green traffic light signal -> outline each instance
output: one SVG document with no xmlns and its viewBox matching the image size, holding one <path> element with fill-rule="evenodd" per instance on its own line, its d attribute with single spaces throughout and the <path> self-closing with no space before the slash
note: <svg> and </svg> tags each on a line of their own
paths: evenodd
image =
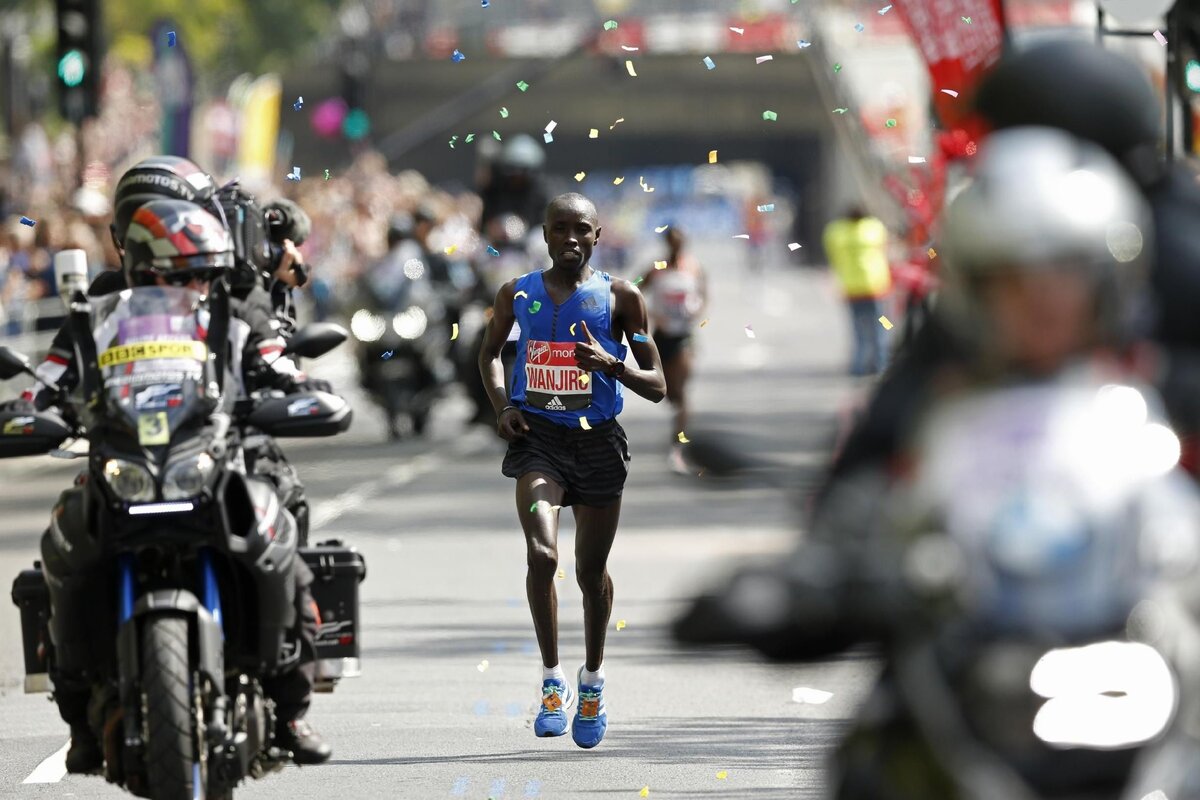
<svg viewBox="0 0 1200 800">
<path fill-rule="evenodd" d="M 1185 69 L 1185 81 L 1188 88 L 1194 92 L 1200 92 L 1200 60 L 1192 59 L 1187 62 Z"/>
<path fill-rule="evenodd" d="M 86 71 L 86 61 L 83 53 L 78 50 L 70 50 L 62 56 L 58 63 L 58 75 L 64 84 L 69 87 L 77 87 L 83 82 Z"/>
</svg>

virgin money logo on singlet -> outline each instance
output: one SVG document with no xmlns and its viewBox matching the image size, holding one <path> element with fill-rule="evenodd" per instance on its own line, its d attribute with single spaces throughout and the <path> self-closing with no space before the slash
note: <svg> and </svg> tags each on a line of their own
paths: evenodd
<svg viewBox="0 0 1200 800">
<path fill-rule="evenodd" d="M 591 405 L 591 382 L 582 382 L 578 379 L 585 373 L 576 366 L 575 353 L 575 342 L 553 342 L 528 340 L 525 364 L 526 390 L 526 403 L 541 410 L 570 411 L 585 409 Z"/>
</svg>

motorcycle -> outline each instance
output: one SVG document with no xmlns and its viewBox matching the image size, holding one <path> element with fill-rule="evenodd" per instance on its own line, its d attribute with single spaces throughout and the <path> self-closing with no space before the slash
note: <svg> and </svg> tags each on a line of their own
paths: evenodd
<svg viewBox="0 0 1200 800">
<path fill-rule="evenodd" d="M 408 278 L 385 262 L 365 276 L 358 289 L 351 315 L 350 330 L 356 341 L 361 385 L 385 412 L 389 439 L 402 439 L 408 430 L 419 436 L 424 434 L 433 407 L 454 380 L 454 367 L 449 358 L 450 330 L 444 303 L 427 281 Z"/>
<path fill-rule="evenodd" d="M 743 571 L 724 590 L 701 597 L 675 626 L 676 638 L 687 643 L 745 642 L 786 661 L 820 658 L 862 641 L 883 645 L 884 674 L 835 757 L 833 780 L 838 798 L 938 798 L 1139 800 L 1162 795 L 1175 800 L 1200 797 L 1200 773 L 1195 765 L 1200 602 L 1194 589 L 1200 564 L 1197 495 L 1177 468 L 1179 441 L 1154 415 L 1147 394 L 1132 386 L 1053 384 L 980 393 L 935 409 L 917 439 L 911 468 L 901 476 L 866 475 L 842 485 L 826 516 L 786 564 Z"/>
<path fill-rule="evenodd" d="M 62 412 L 0 412 L 0 459 L 41 454 L 71 459 L 79 454 L 59 448 L 70 438 L 88 441 L 87 468 L 59 499 L 43 542 L 43 560 L 17 577 L 12 596 L 21 610 L 28 692 L 49 690 L 65 642 L 80 643 L 62 632 L 83 629 L 90 696 L 88 720 L 104 753 L 103 777 L 138 796 L 162 800 L 229 798 L 244 779 L 262 777 L 281 768 L 290 756 L 274 744 L 274 703 L 264 695 L 263 680 L 299 654 L 289 632 L 294 628 L 294 572 L 300 559 L 326 565 L 325 578 L 338 574 L 337 591 L 313 585 L 327 641 L 318 640 L 318 659 L 332 652 L 357 659 L 357 583 L 366 573 L 360 556 L 337 546 L 299 551 L 296 525 L 269 480 L 246 473 L 242 430 L 275 437 L 333 436 L 348 429 L 353 413 L 344 399 L 324 392 L 268 393 L 237 401 L 230 385 L 239 373 L 225 362 L 238 358 L 206 345 L 229 338 L 228 302 L 219 288 L 208 298 L 183 288 L 148 286 L 90 300 L 76 294 L 68 317 L 81 370 L 78 388 L 70 395 L 50 383 Z M 347 334 L 335 325 L 317 324 L 296 332 L 284 352 L 314 359 L 338 346 Z M 85 607 L 50 609 L 49 586 L 83 581 L 88 588 Z M 34 374 L 26 357 L 0 346 L 0 381 Z"/>
</svg>

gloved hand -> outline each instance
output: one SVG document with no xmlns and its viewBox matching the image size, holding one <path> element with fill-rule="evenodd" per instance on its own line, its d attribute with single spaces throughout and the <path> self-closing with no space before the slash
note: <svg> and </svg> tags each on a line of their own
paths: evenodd
<svg viewBox="0 0 1200 800">
<path fill-rule="evenodd" d="M 14 399 L 0 403 L 0 412 L 32 413 L 37 410 L 33 402 L 19 397 Z"/>
<path fill-rule="evenodd" d="M 331 383 L 322 379 L 316 378 L 309 378 L 296 384 L 300 391 L 319 391 L 333 394 L 335 393 Z"/>
</svg>

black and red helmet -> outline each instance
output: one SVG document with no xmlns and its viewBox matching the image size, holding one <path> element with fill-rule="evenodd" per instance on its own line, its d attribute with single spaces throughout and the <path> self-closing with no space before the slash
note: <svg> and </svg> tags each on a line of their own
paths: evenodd
<svg viewBox="0 0 1200 800">
<path fill-rule="evenodd" d="M 138 208 L 150 201 L 162 199 L 176 199 L 203 206 L 208 204 L 216 188 L 211 176 L 190 160 L 179 157 L 162 155 L 144 159 L 124 173 L 117 185 L 113 203 L 113 233 L 118 245 L 123 246 L 129 224 Z"/>
<path fill-rule="evenodd" d="M 123 265 L 128 284 L 132 287 L 154 284 L 159 276 L 174 284 L 185 284 L 194 279 L 213 281 L 224 274 L 234 264 L 234 247 L 232 239 L 223 225 L 212 214 L 193 203 L 169 199 L 158 199 L 144 204 L 134 212 L 126 231 Z"/>
</svg>

